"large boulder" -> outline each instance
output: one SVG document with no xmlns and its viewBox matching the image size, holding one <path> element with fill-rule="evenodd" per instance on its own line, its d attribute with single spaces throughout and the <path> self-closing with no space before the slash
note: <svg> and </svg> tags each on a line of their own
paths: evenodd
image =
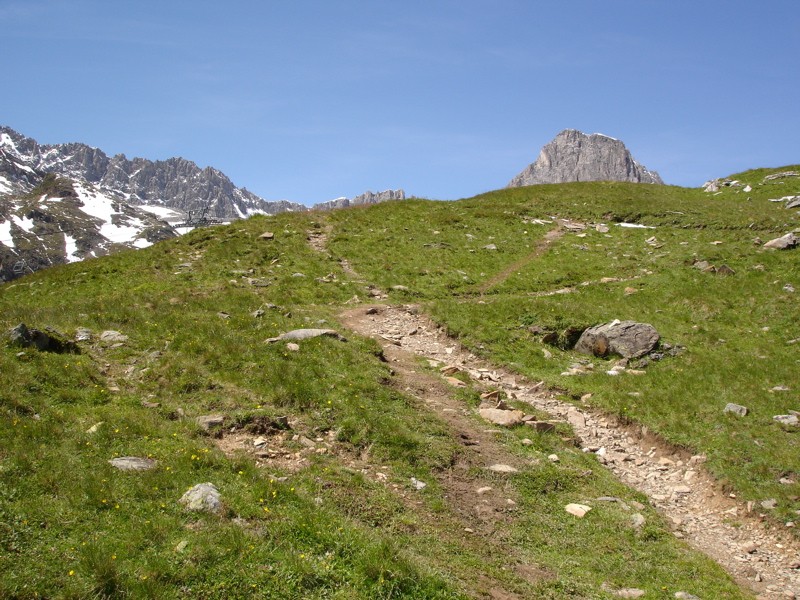
<svg viewBox="0 0 800 600">
<path fill-rule="evenodd" d="M 660 337 L 655 328 L 649 324 L 630 321 L 616 321 L 591 327 L 584 331 L 574 348 L 577 352 L 603 357 L 613 353 L 626 358 L 638 358 L 652 351 L 658 344 Z"/>
</svg>

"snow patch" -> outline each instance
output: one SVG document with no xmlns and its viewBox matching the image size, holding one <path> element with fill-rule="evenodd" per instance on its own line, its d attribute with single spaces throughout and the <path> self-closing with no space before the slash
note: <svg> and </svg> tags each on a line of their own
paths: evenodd
<svg viewBox="0 0 800 600">
<path fill-rule="evenodd" d="M 11 235 L 11 223 L 10 219 L 0 223 L 0 243 L 8 247 L 13 248 L 15 247 L 15 245 Z"/>
<path fill-rule="evenodd" d="M 167 219 L 179 219 L 183 218 L 183 215 L 177 211 L 164 206 L 148 205 L 138 205 L 137 208 L 144 211 L 166 220 Z"/>
<path fill-rule="evenodd" d="M 11 193 L 12 190 L 11 183 L 8 179 L 1 175 L 0 176 L 0 194 Z"/>
<path fill-rule="evenodd" d="M 617 223 L 617 226 L 628 228 L 652 229 L 655 229 L 655 227 L 649 226 L 644 225 L 636 223 L 628 223 L 622 222 L 624 223 Z"/>
<path fill-rule="evenodd" d="M 16 225 L 22 229 L 27 232 L 31 232 L 35 226 L 35 222 L 33 220 L 26 217 L 19 217 L 13 214 L 11 217 Z"/>
<path fill-rule="evenodd" d="M 65 241 L 65 258 L 68 263 L 80 261 L 82 259 L 77 255 L 78 249 L 76 239 L 65 233 L 64 235 Z"/>
<path fill-rule="evenodd" d="M 147 240 L 143 238 L 138 238 L 133 241 L 132 245 L 135 247 L 140 249 L 148 247 L 152 245 L 152 243 Z"/>
</svg>

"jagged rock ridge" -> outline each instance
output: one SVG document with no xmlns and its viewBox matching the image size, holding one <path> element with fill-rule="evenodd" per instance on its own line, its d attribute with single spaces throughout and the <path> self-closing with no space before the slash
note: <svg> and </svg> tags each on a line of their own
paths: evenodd
<svg viewBox="0 0 800 600">
<path fill-rule="evenodd" d="M 0 126 L 0 193 L 24 194 L 31 191 L 40 180 L 35 174 L 52 173 L 75 180 L 89 183 L 102 194 L 137 205 L 151 205 L 167 207 L 186 213 L 209 207 L 209 215 L 222 219 L 242 218 L 254 214 L 274 214 L 286 211 L 306 210 L 306 206 L 286 201 L 269 202 L 243 188 L 238 188 L 221 172 L 211 167 L 201 168 L 191 161 L 178 157 L 160 161 L 153 161 L 142 158 L 129 159 L 122 153 L 109 158 L 102 150 L 80 143 L 41 145 L 9 128 Z"/>
<path fill-rule="evenodd" d="M 554 139 L 543 147 L 536 161 L 511 180 L 507 187 L 518 187 L 539 184 L 585 181 L 617 181 L 643 183 L 664 184 L 657 172 L 649 170 L 634 160 L 631 154 L 621 141 L 601 134 L 588 135 L 576 130 L 567 129 L 558 134 Z"/>
<path fill-rule="evenodd" d="M 338 198 L 327 202 L 319 203 L 314 205 L 312 209 L 319 210 L 328 210 L 344 208 L 352 206 L 369 205 L 387 201 L 402 200 L 406 198 L 404 190 L 400 189 L 396 190 L 388 190 L 376 193 L 371 191 L 368 191 L 356 197 L 351 200 L 345 197 Z"/>
</svg>

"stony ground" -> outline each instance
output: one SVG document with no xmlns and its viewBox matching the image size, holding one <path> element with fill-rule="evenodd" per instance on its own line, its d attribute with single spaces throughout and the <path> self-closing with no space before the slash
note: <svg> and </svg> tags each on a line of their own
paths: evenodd
<svg viewBox="0 0 800 600">
<path fill-rule="evenodd" d="M 381 343 L 387 356 L 409 392 L 421 399 L 454 427 L 462 439 L 473 445 L 485 464 L 504 461 L 503 452 L 491 442 L 491 423 L 484 429 L 476 428 L 465 407 L 442 390 L 442 383 L 431 385 L 433 375 L 408 356 L 426 357 L 432 366 L 452 366 L 468 373 L 478 387 L 502 390 L 508 395 L 571 425 L 584 452 L 592 452 L 624 483 L 646 494 L 653 505 L 665 515 L 674 526 L 674 534 L 715 559 L 743 585 L 765 598 L 800 598 L 800 546 L 787 536 L 767 528 L 759 517 L 758 506 L 746 505 L 724 492 L 703 467 L 704 457 L 688 455 L 663 443 L 640 428 L 623 425 L 612 418 L 559 400 L 540 383 L 527 381 L 518 375 L 482 361 L 448 337 L 415 307 L 372 305 L 352 309 L 343 315 L 343 323 L 358 334 L 373 337 Z M 513 499 L 494 494 L 481 495 L 474 486 L 451 482 L 449 500 L 472 518 L 477 529 L 491 527 L 491 519 L 503 514 L 498 508 L 513 503 Z"/>
</svg>

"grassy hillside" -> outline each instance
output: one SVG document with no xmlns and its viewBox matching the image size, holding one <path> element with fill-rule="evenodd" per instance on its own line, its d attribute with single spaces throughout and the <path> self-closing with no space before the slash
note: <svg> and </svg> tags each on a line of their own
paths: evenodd
<svg viewBox="0 0 800 600">
<path fill-rule="evenodd" d="M 769 252 L 754 244 L 797 228 L 797 213 L 767 199 L 791 193 L 793 181 L 761 183 L 766 172 L 751 172 L 752 193 L 726 187 L 718 197 L 682 188 L 594 183 L 506 190 L 452 203 L 413 200 L 339 212 L 254 218 L 225 227 L 203 229 L 147 249 L 55 268 L 0 287 L 0 327 L 51 327 L 69 336 L 86 327 L 94 336 L 73 355 L 1 345 L 0 359 L 0 596 L 12 598 L 152 597 L 241 598 L 607 598 L 615 588 L 638 587 L 664 599 L 683 589 L 702 597 L 747 598 L 716 565 L 687 548 L 652 509 L 645 507 L 646 529 L 632 530 L 618 508 L 601 509 L 594 520 L 577 520 L 562 511 L 567 501 L 611 495 L 646 504 L 646 498 L 620 485 L 589 456 L 571 452 L 568 436 L 538 434 L 531 447 L 519 443 L 530 432 L 513 430 L 497 437 L 510 454 L 532 465 L 516 476 L 492 480 L 517 506 L 490 534 L 465 535 L 463 519 L 441 484 L 464 452 L 462 443 L 440 418 L 397 384 L 376 343 L 340 329 L 337 317 L 353 298 L 368 299 L 368 284 L 389 290 L 391 302 L 419 302 L 472 350 L 562 389 L 570 399 L 592 391 L 592 404 L 646 425 L 673 443 L 707 454 L 714 473 L 747 500 L 777 499 L 769 517 L 778 526 L 796 517 L 799 469 L 796 432 L 771 420 L 797 405 L 800 311 L 786 283 L 800 289 L 799 251 Z M 647 320 L 684 353 L 650 365 L 644 378 L 611 378 L 598 363 L 597 374 L 572 378 L 560 374 L 579 357 L 567 350 L 546 346 L 528 330 L 534 324 L 561 330 L 615 319 Z M 223 494 L 222 514 L 191 513 L 177 502 L 188 487 L 211 481 Z M 302 327 L 336 327 L 348 340 L 323 337 L 301 342 L 299 352 L 266 339 Z M 544 242 L 554 217 L 609 225 L 608 234 L 589 227 Z M 124 455 L 157 460 L 150 471 L 121 472 L 108 462 Z M 735 269 L 733 276 L 701 272 L 690 264 L 696 258 Z M 328 230 L 328 255 L 310 247 L 307 235 Z M 224 414 L 223 428 L 205 432 L 196 416 Z M 749 406 L 745 419 L 721 413 L 728 400 Z M 120 345 L 98 340 L 107 329 L 128 336 Z M 537 460 L 553 451 L 568 457 L 557 465 Z M 475 406 L 476 392 L 461 392 L 465 408 Z M 636 222 L 656 229 L 619 228 L 615 222 Z M 338 259 L 345 259 L 360 276 L 344 271 Z M 568 287 L 573 292 L 549 296 L 540 293 Z M 417 491 L 410 478 L 429 483 Z M 267 440 L 256 455 L 253 440 Z M 598 283 L 605 276 L 627 280 Z"/>
</svg>

